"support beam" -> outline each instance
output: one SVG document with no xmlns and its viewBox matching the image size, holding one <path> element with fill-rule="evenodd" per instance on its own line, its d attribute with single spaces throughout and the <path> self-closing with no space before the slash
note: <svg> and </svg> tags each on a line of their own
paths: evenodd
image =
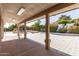
<svg viewBox="0 0 79 59">
<path fill-rule="evenodd" d="M 20 25 L 18 23 L 17 25 L 17 31 L 18 39 L 20 39 L 20 30 L 19 29 Z"/>
<path fill-rule="evenodd" d="M 24 22 L 24 39 L 26 39 L 26 22 Z"/>
<path fill-rule="evenodd" d="M 49 15 L 48 14 L 44 15 L 46 16 L 46 21 L 45 28 L 46 34 L 45 32 L 46 36 L 45 43 L 45 47 L 48 51 L 50 48 L 50 44 L 49 33 Z"/>
</svg>

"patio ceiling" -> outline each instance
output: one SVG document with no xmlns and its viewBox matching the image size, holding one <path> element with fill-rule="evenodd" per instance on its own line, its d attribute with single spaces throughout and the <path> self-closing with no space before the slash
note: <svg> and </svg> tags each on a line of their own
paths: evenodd
<svg viewBox="0 0 79 59">
<path fill-rule="evenodd" d="M 2 19 L 3 19 L 5 24 L 5 22 L 14 23 L 19 23 L 24 20 L 27 19 L 32 16 L 45 10 L 51 7 L 52 6 L 56 5 L 56 3 L 41 3 L 43 4 L 39 3 L 35 4 L 36 3 L 12 3 L 10 4 L 6 3 L 4 4 L 0 4 L 1 10 Z M 22 6 L 25 10 L 21 15 L 17 15 L 18 10 L 21 8 Z M 16 19 L 15 20 L 15 21 L 12 20 Z"/>
<path fill-rule="evenodd" d="M 3 19 L 5 24 L 6 22 L 13 23 L 20 23 L 31 20 L 35 18 L 39 18 L 37 17 L 41 18 L 39 17 L 42 16 L 46 14 L 47 13 L 51 14 L 49 15 L 52 16 L 50 15 L 55 15 L 59 13 L 65 12 L 73 9 L 79 8 L 79 4 L 71 3 L 2 3 L 1 5 L 0 3 L 1 13 L 2 19 Z M 25 10 L 21 15 L 17 15 L 17 13 L 22 6 Z M 16 19 L 15 20 L 15 21 L 12 20 Z"/>
</svg>

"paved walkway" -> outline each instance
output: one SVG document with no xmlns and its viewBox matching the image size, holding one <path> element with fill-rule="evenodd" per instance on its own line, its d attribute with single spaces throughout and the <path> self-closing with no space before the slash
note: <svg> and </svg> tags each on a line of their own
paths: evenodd
<svg viewBox="0 0 79 59">
<path fill-rule="evenodd" d="M 67 35 L 65 36 L 65 35 L 56 35 L 56 34 L 50 34 L 50 39 L 51 39 L 51 48 L 53 48 L 59 51 L 66 53 L 66 54 L 73 55 L 73 56 L 77 56 L 78 55 L 79 56 L 79 37 L 78 36 L 67 36 Z M 44 45 L 45 34 L 44 33 L 30 33 L 30 32 L 27 34 L 27 38 L 28 38 L 36 42 L 37 42 Z M 15 38 L 17 38 L 17 34 L 10 33 L 10 34 L 5 34 L 5 36 L 4 39 L 2 40 L 3 42 L 8 41 L 10 39 L 10 40 L 14 40 Z M 23 37 L 23 35 L 21 37 Z M 10 35 L 12 35 L 10 36 Z M 8 39 L 8 38 L 10 38 Z M 7 39 L 6 39 L 7 38 Z"/>
</svg>

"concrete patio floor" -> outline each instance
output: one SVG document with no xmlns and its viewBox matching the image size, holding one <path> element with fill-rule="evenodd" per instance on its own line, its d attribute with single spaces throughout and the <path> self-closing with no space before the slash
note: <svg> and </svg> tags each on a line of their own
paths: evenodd
<svg viewBox="0 0 79 59">
<path fill-rule="evenodd" d="M 7 42 L 12 41 L 10 43 L 6 44 L 8 43 L 5 44 L 7 45 L 3 44 L 0 45 L 4 46 L 10 46 L 8 45 L 9 44 L 14 47 L 10 47 L 8 48 L 12 48 L 10 49 L 14 48 L 14 50 L 15 52 L 10 53 L 13 55 L 17 54 L 15 55 L 70 55 L 77 56 L 78 55 L 79 57 L 79 37 L 77 36 L 69 36 L 53 34 L 52 33 L 50 34 L 51 44 L 51 50 L 49 50 L 54 52 L 50 52 L 52 53 L 46 51 L 44 48 L 44 44 L 45 34 L 40 32 L 38 33 L 32 33 L 28 32 L 27 37 L 28 38 L 30 38 L 26 40 L 26 39 L 21 39 L 19 42 L 17 38 L 18 38 L 16 32 L 14 35 L 12 32 L 9 32 L 5 33 L 5 36 L 3 40 L 2 39 L 2 43 L 4 42 Z M 5 52 L 7 48 L 3 47 L 1 51 L 1 52 L 4 51 Z M 23 38 L 23 33 L 21 37 L 22 38 Z M 32 45 L 32 42 L 36 42 L 34 43 Z M 21 54 L 21 51 L 24 51 L 24 53 L 22 52 Z M 10 52 L 12 51 L 11 49 Z"/>
</svg>

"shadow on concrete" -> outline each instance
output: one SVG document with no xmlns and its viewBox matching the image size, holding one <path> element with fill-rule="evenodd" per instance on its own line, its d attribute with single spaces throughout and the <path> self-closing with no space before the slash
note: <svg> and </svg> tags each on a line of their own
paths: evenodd
<svg viewBox="0 0 79 59">
<path fill-rule="evenodd" d="M 51 33 L 51 34 L 63 36 L 79 36 L 79 34 L 67 33 Z"/>
<path fill-rule="evenodd" d="M 15 40 L 8 41 L 2 42 L 0 44 L 0 55 L 5 56 L 70 56 L 70 55 L 60 51 L 53 48 L 50 48 L 50 50 L 46 50 L 43 44 L 41 44 L 30 39 L 20 39 L 22 40 L 17 39 Z"/>
</svg>

